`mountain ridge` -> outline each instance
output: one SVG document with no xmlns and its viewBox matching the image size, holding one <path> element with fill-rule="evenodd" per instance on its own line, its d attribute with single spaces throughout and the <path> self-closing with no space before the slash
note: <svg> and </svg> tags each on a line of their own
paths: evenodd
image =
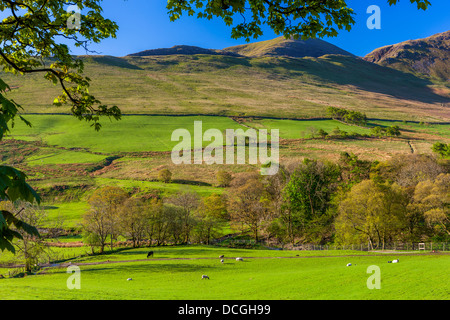
<svg viewBox="0 0 450 320">
<path fill-rule="evenodd" d="M 278 37 L 274 39 L 262 41 L 246 44 L 228 47 L 221 49 L 208 49 L 196 46 L 182 45 L 178 45 L 168 48 L 162 48 L 145 50 L 140 52 L 128 54 L 128 57 L 138 56 L 140 57 L 147 56 L 170 55 L 188 55 L 201 54 L 220 55 L 242 57 L 290 57 L 294 58 L 313 57 L 318 57 L 330 54 L 337 54 L 349 56 L 354 56 L 353 54 L 323 40 L 317 39 L 302 40 L 286 39 L 283 37 Z"/>
<path fill-rule="evenodd" d="M 404 41 L 399 43 L 385 46 L 375 49 L 364 57 L 364 60 L 384 66 L 390 67 L 402 71 L 433 78 L 443 81 L 450 82 L 450 30 L 424 38 Z"/>
</svg>

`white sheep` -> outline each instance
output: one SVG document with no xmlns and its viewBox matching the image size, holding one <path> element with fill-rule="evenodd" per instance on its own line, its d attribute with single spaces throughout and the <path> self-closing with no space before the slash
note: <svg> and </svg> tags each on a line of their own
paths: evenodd
<svg viewBox="0 0 450 320">
<path fill-rule="evenodd" d="M 243 261 L 243 258 L 239 257 L 235 259 L 237 260 L 235 261 Z"/>
<path fill-rule="evenodd" d="M 353 264 L 349 263 L 348 262 L 347 267 L 352 266 L 352 265 Z"/>
<path fill-rule="evenodd" d="M 398 263 L 399 261 L 399 259 L 395 259 L 397 260 L 393 260 L 392 263 Z"/>
<path fill-rule="evenodd" d="M 132 278 L 128 278 L 127 281 L 132 281 Z"/>
<path fill-rule="evenodd" d="M 202 281 L 204 279 L 208 279 L 209 280 L 210 279 L 209 276 L 206 275 L 202 275 Z"/>
<path fill-rule="evenodd" d="M 224 263 L 224 259 L 222 259 L 219 261 L 223 264 Z"/>
</svg>

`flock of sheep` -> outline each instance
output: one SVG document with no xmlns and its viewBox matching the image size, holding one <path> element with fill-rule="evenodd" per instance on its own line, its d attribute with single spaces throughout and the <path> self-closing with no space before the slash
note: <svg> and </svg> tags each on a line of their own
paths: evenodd
<svg viewBox="0 0 450 320">
<path fill-rule="evenodd" d="M 219 256 L 220 261 L 223 265 L 224 261 L 224 255 L 220 255 L 222 256 Z M 155 252 L 151 251 L 147 254 L 147 258 L 151 257 L 151 255 L 152 257 L 154 253 Z M 201 279 L 203 280 L 204 279 L 208 279 L 208 280 L 210 279 L 208 275 L 202 275 Z M 243 261 L 243 258 L 239 257 L 238 258 L 237 256 L 236 261 Z M 127 281 L 131 281 L 133 280 L 132 278 L 128 278 Z"/>
<path fill-rule="evenodd" d="M 392 261 L 388 261 L 388 263 L 399 263 L 399 259 L 396 259 Z M 348 263 L 347 266 L 347 267 L 352 266 L 352 263 Z M 356 267 L 356 264 L 355 265 Z"/>
<path fill-rule="evenodd" d="M 224 261 L 224 255 L 219 256 L 219 259 L 221 259 L 220 261 L 223 265 Z M 202 275 L 201 279 L 203 280 L 204 279 L 208 279 L 208 280 L 210 279 L 208 275 Z M 237 256 L 236 261 L 243 261 L 243 258 L 239 257 L 238 258 Z"/>
<path fill-rule="evenodd" d="M 220 261 L 223 265 L 224 261 L 224 255 L 220 255 L 222 256 L 219 256 Z M 396 260 L 388 261 L 388 263 L 399 263 L 399 259 L 394 259 Z M 202 275 L 201 279 L 210 279 L 208 275 Z M 239 261 L 237 262 L 243 261 L 243 259 L 242 257 L 238 257 L 237 256 L 236 261 Z M 150 251 L 147 256 L 147 258 L 151 256 L 153 256 L 153 252 L 151 251 Z M 348 263 L 347 266 L 347 267 L 352 266 L 352 263 Z M 131 281 L 132 279 L 133 278 L 128 278 L 127 281 Z M 355 265 L 356 267 L 356 264 Z"/>
</svg>

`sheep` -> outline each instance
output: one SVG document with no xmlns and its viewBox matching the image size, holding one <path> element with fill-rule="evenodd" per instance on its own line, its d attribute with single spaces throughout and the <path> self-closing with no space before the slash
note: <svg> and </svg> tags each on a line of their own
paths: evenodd
<svg viewBox="0 0 450 320">
<path fill-rule="evenodd" d="M 349 263 L 348 262 L 347 267 L 352 266 L 352 265 L 353 264 Z"/>
<path fill-rule="evenodd" d="M 399 259 L 395 259 L 397 260 L 393 260 L 392 263 L 398 263 L 399 261 Z"/>
<path fill-rule="evenodd" d="M 222 255 L 218 257 L 220 258 L 218 259 L 223 259 L 224 257 L 224 255 Z"/>
<path fill-rule="evenodd" d="M 243 258 L 239 257 L 235 259 L 237 260 L 235 261 L 243 261 Z"/>
<path fill-rule="evenodd" d="M 151 252 L 148 252 L 147 257 L 148 259 L 151 255 L 153 257 L 154 252 L 153 251 L 149 251 Z"/>
<path fill-rule="evenodd" d="M 209 280 L 210 279 L 209 276 L 206 275 L 202 275 L 202 281 L 204 279 L 208 279 Z"/>
<path fill-rule="evenodd" d="M 219 261 L 223 264 L 224 263 L 224 259 L 222 259 Z"/>
<path fill-rule="evenodd" d="M 128 278 L 127 281 L 132 281 L 132 278 Z"/>
</svg>

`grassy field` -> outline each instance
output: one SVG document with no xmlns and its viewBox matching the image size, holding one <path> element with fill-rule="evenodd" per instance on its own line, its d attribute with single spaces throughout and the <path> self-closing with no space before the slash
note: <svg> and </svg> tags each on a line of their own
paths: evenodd
<svg viewBox="0 0 450 320">
<path fill-rule="evenodd" d="M 337 300 L 346 299 L 390 299 L 432 300 L 448 299 L 450 292 L 448 273 L 442 271 L 450 268 L 450 255 L 426 255 L 378 254 L 347 251 L 323 251 L 315 252 L 231 249 L 193 246 L 195 247 L 168 247 L 156 248 L 154 258 L 145 259 L 147 249 L 133 249 L 114 254 L 87 259 L 72 260 L 72 264 L 78 265 L 81 269 L 81 290 L 68 290 L 66 284 L 69 275 L 64 268 L 49 269 L 34 276 L 30 276 L 20 279 L 2 279 L 1 286 L 0 299 L 81 299 L 85 300 L 96 299 L 104 300 L 113 299 L 138 300 L 142 299 L 161 300 L 247 300 L 286 300 L 309 299 Z M 367 274 L 367 268 L 373 265 L 379 266 L 381 273 L 381 289 L 368 289 L 366 283 L 371 274 Z M 220 264 L 218 257 L 221 253 L 228 257 L 224 264 Z M 387 260 L 392 260 L 399 257 L 401 262 L 397 264 L 388 264 Z M 207 274 L 211 280 L 201 280 L 201 274 Z M 244 257 L 244 262 L 237 262 L 234 257 Z M 346 266 L 350 261 L 354 265 L 350 267 Z"/>
<path fill-rule="evenodd" d="M 430 121 L 449 121 L 449 116 L 446 106 L 450 101 L 450 88 L 393 69 L 379 66 L 358 58 L 335 55 L 328 55 L 317 58 L 260 57 L 256 58 L 204 55 L 170 55 L 172 56 L 127 57 L 90 56 L 85 58 L 85 74 L 93 79 L 89 90 L 106 105 L 118 105 L 125 114 L 201 114 L 235 116 L 259 116 L 301 118 L 324 117 L 328 106 L 340 107 L 367 113 L 370 118 Z M 25 77 L 18 77 L 7 74 L 1 78 L 14 89 L 6 96 L 20 103 L 28 113 L 56 113 L 67 112 L 66 108 L 52 106 L 53 99 L 59 95 L 59 88 L 41 80 L 41 75 L 29 75 Z M 125 87 L 122 79 L 128 79 Z"/>
<path fill-rule="evenodd" d="M 157 151 L 171 151 L 173 147 L 180 142 L 171 140 L 172 132 L 177 129 L 186 129 L 193 134 L 194 130 L 194 121 L 202 121 L 204 131 L 213 128 L 221 130 L 244 128 L 227 117 L 194 117 L 138 116 L 125 116 L 119 122 L 103 118 L 101 132 L 96 132 L 89 125 L 70 116 L 62 115 L 27 115 L 26 119 L 33 124 L 32 129 L 18 122 L 11 137 L 30 141 L 42 141 L 51 146 L 58 146 L 70 149 L 75 148 L 87 149 L 92 152 L 111 153 Z"/>
</svg>

